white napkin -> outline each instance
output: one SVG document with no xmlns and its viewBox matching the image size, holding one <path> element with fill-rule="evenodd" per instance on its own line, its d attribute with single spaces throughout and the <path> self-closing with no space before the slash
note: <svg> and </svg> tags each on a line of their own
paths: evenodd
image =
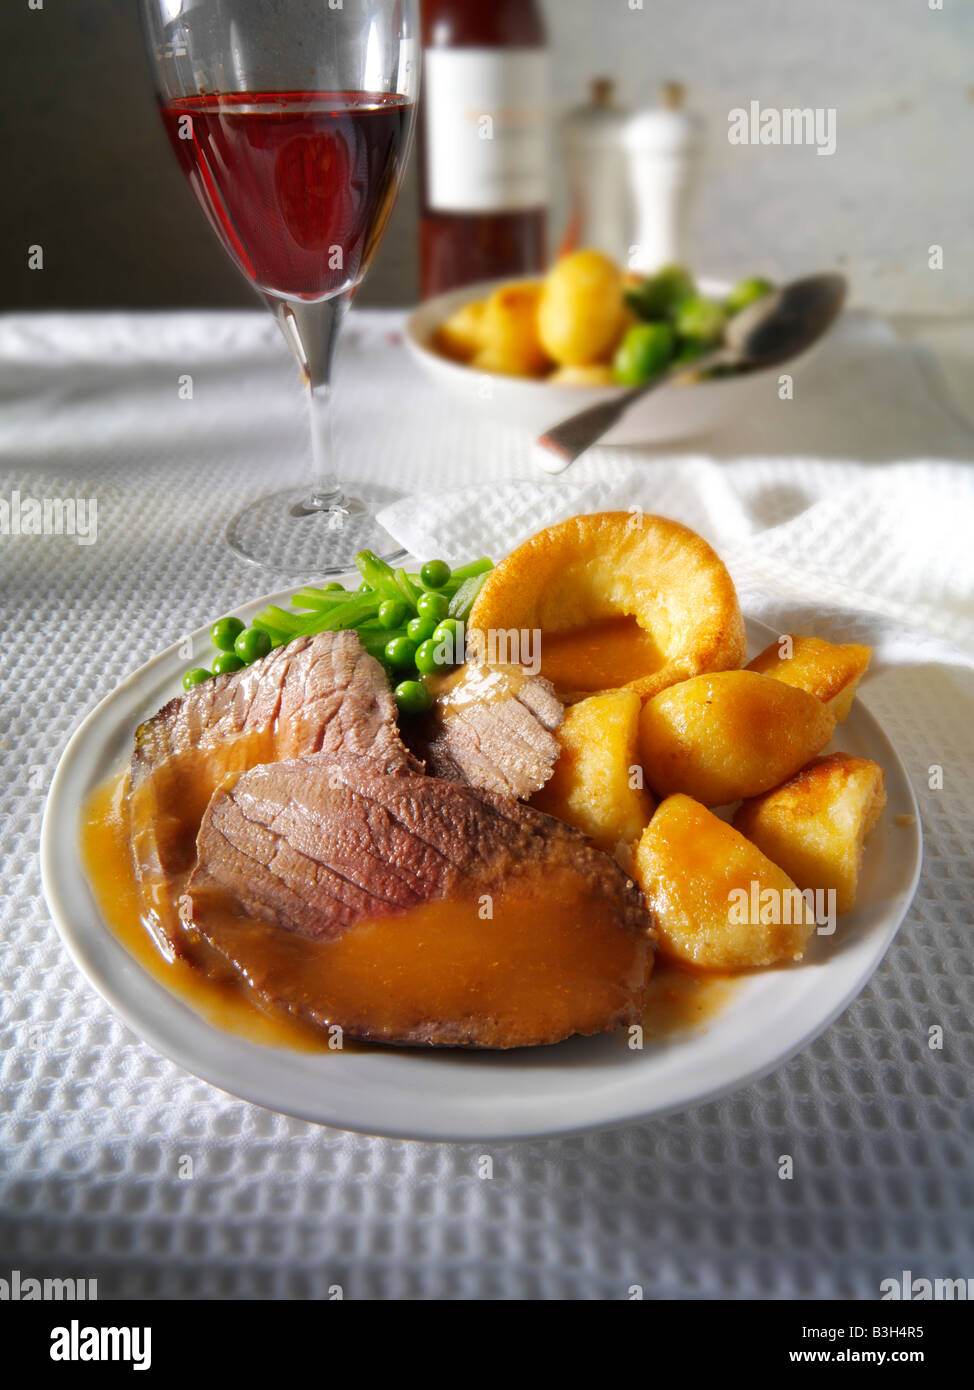
<svg viewBox="0 0 974 1390">
<path fill-rule="evenodd" d="M 621 1299 L 635 1282 L 652 1298 L 875 1299 L 882 1279 L 904 1268 L 937 1278 L 971 1269 L 969 1162 L 974 1001 L 970 978 L 974 669 L 949 641 L 971 648 L 971 495 L 965 468 L 939 462 L 878 466 L 863 459 L 964 459 L 964 439 L 913 372 L 913 355 L 874 327 L 826 354 L 789 415 L 740 420 L 698 457 L 601 450 L 555 482 L 529 475 L 530 445 L 440 394 L 405 359 L 393 315 L 353 314 L 339 399 L 341 453 L 363 475 L 410 490 L 420 501 L 395 509 L 393 528 L 418 555 L 495 556 L 553 516 L 598 507 L 639 505 L 678 516 L 717 544 L 731 565 L 746 611 L 777 627 L 869 640 L 878 648 L 865 699 L 906 761 L 921 803 L 927 868 L 908 921 L 865 992 L 823 1037 L 767 1080 L 705 1107 L 613 1133 L 490 1148 L 495 1176 L 481 1180 L 482 1148 L 378 1141 L 316 1128 L 237 1101 L 196 1080 L 137 1040 L 86 983 L 66 954 L 43 905 L 35 857 L 47 780 L 77 718 L 154 651 L 266 585 L 219 541 L 231 505 L 300 474 L 306 437 L 297 377 L 268 315 L 0 315 L 0 495 L 98 496 L 99 541 L 86 548 L 63 536 L 0 538 L 4 657 L 0 673 L 0 806 L 4 832 L 0 918 L 0 1222 L 6 1267 L 53 1277 L 97 1277 L 99 1297 L 324 1298 L 340 1283 L 347 1299 Z M 796 1154 L 796 1183 L 778 1181 L 777 1154 Z M 943 1025 L 945 1050 L 927 1049 L 929 1025 Z M 192 404 L 176 390 L 184 372 L 196 378 Z M 928 789 L 929 764 L 944 765 L 943 789 Z M 450 485 L 475 477 L 491 486 L 450 493 Z M 942 634 L 926 640 L 904 621 Z"/>
<path fill-rule="evenodd" d="M 641 508 L 678 519 L 704 535 L 725 558 L 753 616 L 765 616 L 776 604 L 845 611 L 851 620 L 889 618 L 940 635 L 951 658 L 962 659 L 961 647 L 974 661 L 974 472 L 969 466 L 940 462 L 911 463 L 850 473 L 856 480 L 839 486 L 779 525 L 763 526 L 760 514 L 761 495 L 735 490 L 724 468 L 704 458 L 689 458 L 677 465 L 657 463 L 580 485 L 564 480 L 467 488 L 418 501 L 406 500 L 387 509 L 382 519 L 395 536 L 417 557 L 441 555 L 454 565 L 484 552 L 496 560 L 535 530 L 571 515 L 607 509 Z M 793 477 L 806 480 L 815 464 L 793 461 Z M 789 469 L 780 467 L 778 488 L 789 490 Z"/>
</svg>

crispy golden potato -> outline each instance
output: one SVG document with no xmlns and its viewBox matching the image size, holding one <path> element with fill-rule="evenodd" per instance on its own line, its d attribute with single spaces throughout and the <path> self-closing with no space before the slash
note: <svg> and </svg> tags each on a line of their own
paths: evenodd
<svg viewBox="0 0 974 1390">
<path fill-rule="evenodd" d="M 461 306 L 440 325 L 434 336 L 434 346 L 441 354 L 461 363 L 469 363 L 483 346 L 483 321 L 487 300 L 478 300 Z"/>
<path fill-rule="evenodd" d="M 640 513 L 613 512 L 577 517 L 542 531 L 521 545 L 488 574 L 470 616 L 470 629 L 541 631 L 541 672 L 554 682 L 561 698 L 570 702 L 599 691 L 627 686 L 644 698 L 699 672 L 738 667 L 746 654 L 743 623 L 731 576 L 710 546 L 699 536 L 675 521 Z"/>
<path fill-rule="evenodd" d="M 820 639 L 787 634 L 771 644 L 748 664 L 747 669 L 771 676 L 776 679 L 809 692 L 830 706 L 837 722 L 842 722 L 848 715 L 859 683 L 871 659 L 872 648 L 856 644 L 832 644 Z"/>
<path fill-rule="evenodd" d="M 635 875 L 657 920 L 659 951 L 668 957 L 703 970 L 736 971 L 800 959 L 815 925 L 813 911 L 791 879 L 744 836 L 688 796 L 673 795 L 661 803 L 635 850 Z"/>
<path fill-rule="evenodd" d="M 595 387 L 616 386 L 616 382 L 611 365 L 604 363 L 593 363 L 584 365 L 563 366 L 549 375 L 548 380 L 551 384 L 587 387 Z"/>
<path fill-rule="evenodd" d="M 555 736 L 562 749 L 548 783 L 530 799 L 532 805 L 588 834 L 599 848 L 613 854 L 620 845 L 630 846 L 641 834 L 653 812 L 655 801 L 644 788 L 637 746 L 640 697 L 632 691 L 620 690 L 590 697 L 569 708 Z"/>
<path fill-rule="evenodd" d="M 836 891 L 836 912 L 847 913 L 854 907 L 865 838 L 875 825 L 886 803 L 884 770 L 874 762 L 842 753 L 836 753 L 814 760 L 783 785 L 759 797 L 744 801 L 733 821 L 737 829 L 792 876 L 801 889 Z"/>
<path fill-rule="evenodd" d="M 550 368 L 551 362 L 541 345 L 538 333 L 538 306 L 541 293 L 541 283 L 527 282 L 514 282 L 494 290 L 486 302 L 480 324 L 480 345 L 473 359 L 473 366 L 479 370 L 522 376 L 539 376 Z"/>
<path fill-rule="evenodd" d="M 833 713 L 812 694 L 747 670 L 701 675 L 664 690 L 645 704 L 640 717 L 640 748 L 647 781 L 659 797 L 683 792 L 708 806 L 722 805 L 769 790 L 784 781 L 825 747 L 835 728 Z"/>
<path fill-rule="evenodd" d="M 627 312 L 623 297 L 623 273 L 610 258 L 597 250 L 579 250 L 564 257 L 554 266 L 545 279 L 538 312 L 538 323 L 541 343 L 548 355 L 561 365 L 582 365 L 608 360 L 617 345 L 626 324 Z"/>
</svg>

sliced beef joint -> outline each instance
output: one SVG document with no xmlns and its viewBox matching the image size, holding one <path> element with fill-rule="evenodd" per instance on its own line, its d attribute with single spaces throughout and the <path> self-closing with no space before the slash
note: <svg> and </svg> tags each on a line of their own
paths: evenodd
<svg viewBox="0 0 974 1390">
<path fill-rule="evenodd" d="M 185 921 L 248 980 L 266 1003 L 290 1010 L 320 1026 L 338 1024 L 348 1036 L 379 1041 L 502 1048 L 555 1042 L 575 1033 L 590 1034 L 618 1028 L 639 1019 L 651 965 L 652 920 L 640 892 L 613 861 L 590 847 L 578 832 L 510 798 L 407 771 L 389 773 L 367 758 L 317 755 L 255 768 L 215 794 L 200 827 L 197 862 L 180 907 Z"/>
<path fill-rule="evenodd" d="M 394 701 L 380 665 L 364 651 L 355 633 L 342 631 L 297 639 L 240 672 L 214 678 L 169 703 L 137 730 L 131 766 L 130 823 L 135 868 L 142 887 L 147 922 L 167 949 L 179 952 L 184 945 L 173 903 L 194 860 L 196 835 L 210 797 L 225 778 L 257 765 L 324 750 L 367 754 L 386 770 L 416 766 L 399 739 Z"/>
<path fill-rule="evenodd" d="M 434 775 L 516 798 L 527 798 L 544 786 L 552 774 L 560 749 L 553 732 L 561 723 L 564 709 L 549 681 L 532 676 L 516 666 L 469 665 L 443 683 L 431 712 L 409 735 L 410 745 Z"/>
</svg>

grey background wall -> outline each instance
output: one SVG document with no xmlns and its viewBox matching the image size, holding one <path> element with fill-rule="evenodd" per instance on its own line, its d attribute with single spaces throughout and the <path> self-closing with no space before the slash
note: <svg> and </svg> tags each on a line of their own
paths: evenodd
<svg viewBox="0 0 974 1390">
<path fill-rule="evenodd" d="M 957 313 L 974 311 L 974 5 L 968 0 L 652 0 L 564 0 L 546 0 L 555 53 L 556 97 L 560 109 L 577 103 L 594 73 L 611 73 L 630 102 L 645 102 L 667 76 L 685 79 L 710 129 L 708 170 L 696 209 L 694 259 L 712 273 L 763 269 L 775 274 L 839 262 L 852 274 L 858 298 L 888 310 Z M 3 166 L 0 224 L 0 308 L 251 305 L 254 299 L 217 247 L 176 170 L 159 124 L 141 45 L 136 0 L 45 0 L 37 11 L 24 0 L 4 0 L 0 22 L 0 160 Z M 734 147 L 727 142 L 727 112 L 754 98 L 766 106 L 836 107 L 838 144 L 833 157 L 819 157 L 810 148 Z M 415 187 L 410 180 L 361 298 L 370 303 L 407 303 L 415 296 Z M 27 246 L 44 245 L 45 270 L 27 270 Z M 928 247 L 944 246 L 944 270 L 929 270 Z"/>
</svg>

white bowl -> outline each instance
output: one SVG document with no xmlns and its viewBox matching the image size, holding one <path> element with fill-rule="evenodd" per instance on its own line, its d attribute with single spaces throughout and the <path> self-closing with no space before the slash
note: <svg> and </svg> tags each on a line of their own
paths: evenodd
<svg viewBox="0 0 974 1390">
<path fill-rule="evenodd" d="M 537 436 L 573 414 L 621 393 L 626 388 L 611 386 L 595 388 L 553 384 L 546 381 L 481 372 L 443 357 L 431 346 L 438 326 L 463 304 L 484 298 L 507 279 L 467 286 L 427 300 L 410 315 L 405 326 L 406 343 L 414 359 L 434 382 L 500 421 Z M 726 377 L 662 386 L 642 399 L 601 439 L 600 444 L 630 445 L 653 444 L 708 433 L 746 410 L 759 399 L 772 400 L 778 367 Z M 729 283 L 700 280 L 702 292 L 720 299 L 731 289 Z"/>
</svg>

